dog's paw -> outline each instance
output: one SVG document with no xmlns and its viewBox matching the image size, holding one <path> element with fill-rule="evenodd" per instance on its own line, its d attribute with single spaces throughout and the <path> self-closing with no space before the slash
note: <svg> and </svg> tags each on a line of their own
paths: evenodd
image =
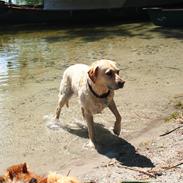
<svg viewBox="0 0 183 183">
<path fill-rule="evenodd" d="M 95 147 L 94 143 L 90 140 L 88 142 L 83 145 L 83 149 L 94 149 Z"/>
<path fill-rule="evenodd" d="M 120 135 L 120 131 L 115 129 L 113 129 L 114 134 L 118 136 Z"/>
<path fill-rule="evenodd" d="M 43 119 L 46 124 L 47 128 L 51 129 L 52 130 L 58 130 L 62 128 L 62 123 L 57 119 L 56 119 L 51 115 L 45 115 L 43 118 Z"/>
<path fill-rule="evenodd" d="M 115 123 L 113 131 L 115 135 L 116 134 L 118 137 L 120 135 L 121 129 L 121 123 Z"/>
</svg>

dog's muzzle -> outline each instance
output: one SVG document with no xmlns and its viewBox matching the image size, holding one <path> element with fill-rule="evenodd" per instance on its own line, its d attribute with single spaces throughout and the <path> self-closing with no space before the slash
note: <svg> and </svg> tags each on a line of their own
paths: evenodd
<svg viewBox="0 0 183 183">
<path fill-rule="evenodd" d="M 125 83 L 125 81 L 118 81 L 117 84 L 119 88 L 123 88 Z"/>
</svg>

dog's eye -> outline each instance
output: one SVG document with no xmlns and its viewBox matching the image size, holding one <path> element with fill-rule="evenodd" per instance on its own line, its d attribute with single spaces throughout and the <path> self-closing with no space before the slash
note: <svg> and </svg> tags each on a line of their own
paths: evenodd
<svg viewBox="0 0 183 183">
<path fill-rule="evenodd" d="M 112 70 L 108 70 L 106 73 L 106 75 L 112 77 L 113 73 Z"/>
<path fill-rule="evenodd" d="M 37 179 L 33 178 L 28 182 L 31 183 L 37 183 Z"/>
<path fill-rule="evenodd" d="M 118 76 L 120 71 L 120 70 L 117 70 L 116 72 Z"/>
</svg>

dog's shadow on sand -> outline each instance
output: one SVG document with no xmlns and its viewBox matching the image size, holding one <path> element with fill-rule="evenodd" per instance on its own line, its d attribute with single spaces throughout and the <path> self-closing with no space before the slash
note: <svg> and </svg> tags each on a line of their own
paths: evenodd
<svg viewBox="0 0 183 183">
<path fill-rule="evenodd" d="M 154 165 L 151 160 L 147 157 L 138 153 L 133 145 L 128 142 L 120 137 L 119 137 L 115 135 L 107 129 L 101 124 L 95 124 L 96 137 L 97 141 L 95 147 L 98 152 L 99 153 L 106 156 L 111 159 L 113 158 L 117 160 L 120 163 L 126 166 L 137 167 L 154 167 Z M 69 126 L 64 127 L 64 129 L 71 133 L 83 138 L 88 138 L 87 127 L 79 123 L 77 123 L 78 128 L 75 129 L 69 128 Z"/>
</svg>

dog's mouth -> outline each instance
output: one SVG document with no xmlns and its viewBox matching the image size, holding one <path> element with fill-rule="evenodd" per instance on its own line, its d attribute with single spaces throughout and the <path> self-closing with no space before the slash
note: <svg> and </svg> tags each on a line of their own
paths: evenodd
<svg viewBox="0 0 183 183">
<path fill-rule="evenodd" d="M 107 86 L 109 90 L 117 90 L 124 87 L 125 82 L 119 82 L 114 85 L 113 86 L 109 85 Z"/>
<path fill-rule="evenodd" d="M 111 90 L 118 90 L 120 88 L 117 86 L 108 86 L 108 89 Z"/>
</svg>

